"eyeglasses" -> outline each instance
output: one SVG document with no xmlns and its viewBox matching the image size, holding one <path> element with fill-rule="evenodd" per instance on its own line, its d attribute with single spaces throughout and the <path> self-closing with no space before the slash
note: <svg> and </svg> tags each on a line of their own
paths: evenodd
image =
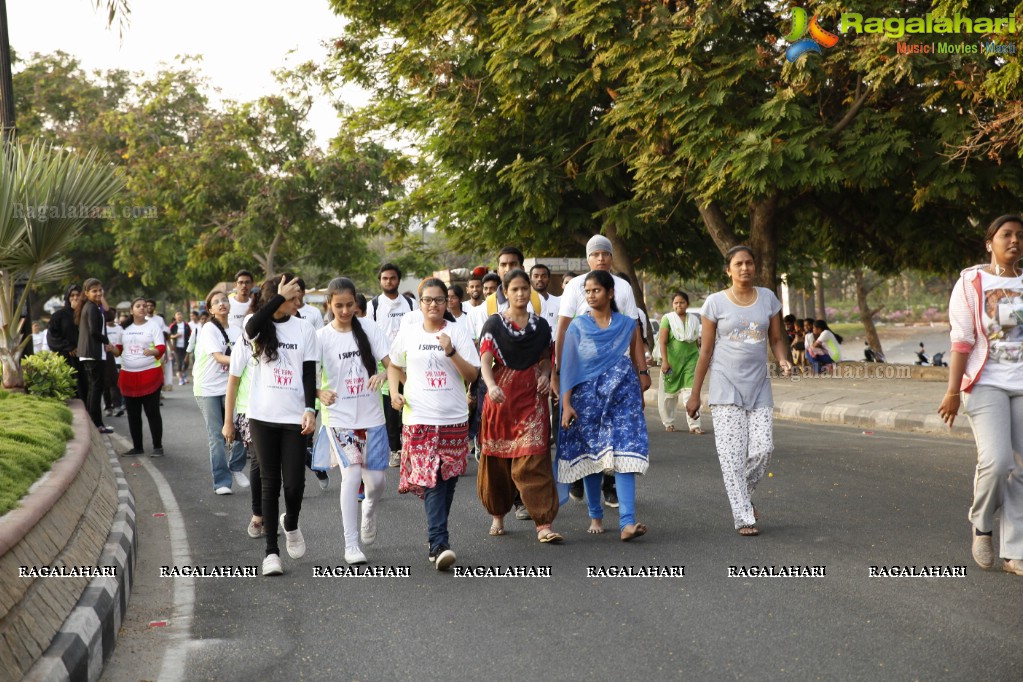
<svg viewBox="0 0 1023 682">
<path fill-rule="evenodd" d="M 420 302 L 425 305 L 428 306 L 432 304 L 439 306 L 444 305 L 448 300 L 444 297 L 421 297 Z"/>
</svg>

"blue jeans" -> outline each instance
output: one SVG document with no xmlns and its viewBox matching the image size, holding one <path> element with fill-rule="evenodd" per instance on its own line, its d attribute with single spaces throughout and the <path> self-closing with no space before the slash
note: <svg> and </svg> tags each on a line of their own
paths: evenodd
<svg viewBox="0 0 1023 682">
<path fill-rule="evenodd" d="M 210 455 L 210 462 L 214 489 L 222 487 L 231 487 L 233 480 L 231 471 L 244 471 L 246 461 L 246 452 L 240 437 L 233 441 L 231 451 L 230 466 L 228 465 L 225 440 L 222 431 L 224 424 L 225 396 L 195 396 L 206 425 Z"/>
<path fill-rule="evenodd" d="M 635 474 L 615 472 L 614 477 L 619 504 L 620 524 L 620 530 L 635 522 Z M 597 473 L 586 476 L 583 480 L 590 519 L 603 519 L 603 508 L 601 502 L 603 478 L 603 473 Z"/>
<path fill-rule="evenodd" d="M 447 524 L 458 476 L 447 480 L 441 480 L 439 471 L 436 487 L 424 489 L 424 502 L 431 552 L 441 545 L 450 546 Z"/>
</svg>

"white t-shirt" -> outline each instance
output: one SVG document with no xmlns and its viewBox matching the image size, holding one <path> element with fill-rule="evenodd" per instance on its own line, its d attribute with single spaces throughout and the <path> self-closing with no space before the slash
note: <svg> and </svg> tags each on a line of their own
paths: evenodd
<svg viewBox="0 0 1023 682">
<path fill-rule="evenodd" d="M 297 311 L 300 318 L 313 326 L 314 330 L 318 330 L 324 327 L 324 324 L 322 312 L 315 307 L 307 304 L 305 304 Z"/>
<path fill-rule="evenodd" d="M 178 348 L 185 348 L 187 344 L 186 343 L 184 327 L 186 323 L 184 322 L 175 322 L 177 335 L 174 341 L 174 346 Z"/>
<path fill-rule="evenodd" d="M 281 424 L 300 424 L 305 408 L 305 397 L 302 379 L 304 361 L 319 361 L 318 341 L 313 328 L 306 322 L 292 316 L 281 322 L 275 322 L 278 341 L 278 359 L 270 364 L 260 354 L 250 368 L 251 374 L 247 415 L 250 419 Z"/>
<path fill-rule="evenodd" d="M 115 323 L 115 324 L 106 326 L 107 337 L 110 344 L 115 346 L 122 345 L 122 341 L 123 329 L 120 325 Z M 118 367 L 122 365 L 122 361 L 119 356 L 115 356 L 115 363 Z"/>
<path fill-rule="evenodd" d="M 590 310 L 584 292 L 585 286 L 585 274 L 572 279 L 568 284 L 560 300 L 559 305 L 558 315 L 571 319 Z M 614 283 L 614 289 L 615 299 L 619 312 L 634 319 L 639 319 L 638 311 L 631 285 L 625 280 L 613 275 Z M 556 323 L 553 328 L 557 328 Z"/>
<path fill-rule="evenodd" d="M 1023 277 L 1003 277 L 981 271 L 981 284 L 983 291 L 981 318 L 983 329 L 977 332 L 987 335 L 989 342 L 988 358 L 975 384 L 994 386 L 1007 391 L 1019 391 L 1023 385 L 1023 302 Z"/>
<path fill-rule="evenodd" d="M 162 316 L 158 314 L 155 314 L 150 317 L 146 319 L 151 323 L 156 325 L 158 329 L 160 329 L 162 334 L 169 334 L 169 327 L 166 322 Z"/>
<path fill-rule="evenodd" d="M 405 315 L 418 307 L 415 303 L 400 294 L 393 301 L 381 293 L 376 299 L 378 310 L 374 306 L 374 300 L 370 299 L 367 303 L 367 310 L 366 319 L 375 322 L 389 343 L 397 336 L 401 320 Z"/>
<path fill-rule="evenodd" d="M 323 422 L 327 426 L 351 429 L 365 429 L 383 425 L 385 421 L 379 390 L 369 390 L 369 374 L 364 365 L 354 332 L 342 332 L 329 325 L 320 329 L 317 333 L 320 351 L 321 375 L 321 388 L 335 391 L 338 397 L 332 405 L 321 407 Z M 389 346 L 378 326 L 368 319 L 362 318 L 359 323 L 368 337 L 374 358 L 377 362 L 388 355 Z"/>
<path fill-rule="evenodd" d="M 239 302 L 232 294 L 229 298 L 230 310 L 228 318 L 229 327 L 239 328 L 239 330 L 243 329 L 242 325 L 244 319 L 248 313 L 251 302 L 251 297 L 244 302 Z"/>
<path fill-rule="evenodd" d="M 484 300 L 484 304 L 472 308 L 467 314 L 468 327 L 472 335 L 473 339 L 479 339 L 484 325 L 488 318 L 488 308 Z"/>
<path fill-rule="evenodd" d="M 159 367 L 161 363 L 158 358 L 144 355 L 145 349 L 154 349 L 160 345 L 165 345 L 162 333 L 156 326 L 149 321 L 141 325 L 131 324 L 121 332 L 121 337 L 118 342 L 110 341 L 122 346 L 121 362 L 123 371 L 138 372 Z"/>
<path fill-rule="evenodd" d="M 241 333 L 240 327 L 229 327 L 225 330 L 228 336 L 226 342 L 223 334 L 216 324 L 210 322 L 203 326 L 196 343 L 195 352 L 195 362 L 193 366 L 193 392 L 195 396 L 204 397 L 213 397 L 226 395 L 227 389 L 228 367 L 217 362 L 212 355 L 214 352 L 226 354 L 229 343 L 234 341 Z"/>
<path fill-rule="evenodd" d="M 437 338 L 439 332 L 428 332 L 419 326 L 404 326 L 391 344 L 389 355 L 392 363 L 406 369 L 404 424 L 447 425 L 463 423 L 468 420 L 468 409 L 465 394 L 466 386 L 452 358 L 447 358 Z M 480 366 L 479 356 L 467 327 L 463 325 L 446 322 L 441 331 L 449 336 L 457 353 L 476 368 Z"/>
<path fill-rule="evenodd" d="M 47 339 L 47 331 L 45 330 L 38 333 L 33 333 L 32 336 L 33 349 L 36 353 L 49 350 Z"/>
<path fill-rule="evenodd" d="M 541 293 L 541 305 L 542 309 L 540 315 L 546 320 L 553 331 L 557 329 L 558 316 L 561 298 L 557 296 L 550 295 L 545 299 Z"/>
</svg>

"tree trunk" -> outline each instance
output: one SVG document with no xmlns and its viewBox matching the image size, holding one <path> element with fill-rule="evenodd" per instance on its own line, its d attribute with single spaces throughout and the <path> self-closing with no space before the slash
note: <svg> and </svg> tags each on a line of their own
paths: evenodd
<svg viewBox="0 0 1023 682">
<path fill-rule="evenodd" d="M 777 250 L 775 216 L 779 197 L 775 194 L 750 203 L 750 237 L 748 243 L 753 252 L 756 263 L 756 271 L 755 284 L 775 291 L 777 282 Z M 728 224 L 727 218 L 717 203 L 712 201 L 703 206 L 698 207 L 708 233 L 723 255 L 731 248 L 742 243 L 737 235 Z"/>
<path fill-rule="evenodd" d="M 2 367 L 2 386 L 4 390 L 15 392 L 25 392 L 25 387 L 24 376 L 22 372 L 20 361 L 21 352 L 16 352 L 12 353 L 7 347 L 0 347 L 0 367 Z"/>
<path fill-rule="evenodd" d="M 826 320 L 825 292 L 824 291 L 824 276 L 822 270 L 817 270 L 814 274 L 815 289 L 816 297 L 816 314 L 820 315 L 818 319 Z"/>
<path fill-rule="evenodd" d="M 874 287 L 866 287 L 863 268 L 858 268 L 853 271 L 855 281 L 856 297 L 861 319 L 866 335 L 868 344 L 876 354 L 883 357 L 883 349 L 875 326 L 872 319 L 881 309 L 883 305 L 875 309 L 870 309 L 867 297 Z"/>
<path fill-rule="evenodd" d="M 773 290 L 777 289 L 777 260 L 776 227 L 775 218 L 777 206 L 778 196 L 775 194 L 753 202 L 750 207 L 750 236 L 749 245 L 753 251 L 756 264 L 755 284 Z"/>
</svg>

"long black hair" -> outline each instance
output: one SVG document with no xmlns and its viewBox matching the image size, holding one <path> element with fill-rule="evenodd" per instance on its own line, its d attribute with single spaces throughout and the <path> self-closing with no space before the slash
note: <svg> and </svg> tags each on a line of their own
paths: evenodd
<svg viewBox="0 0 1023 682">
<path fill-rule="evenodd" d="M 831 331 L 837 340 L 839 344 L 843 344 L 843 337 L 829 328 L 828 323 L 824 320 L 820 319 L 814 321 L 813 326 L 820 329 L 822 331 Z"/>
<path fill-rule="evenodd" d="M 262 356 L 268 363 L 276 362 L 279 357 L 279 340 L 277 336 L 275 320 L 270 315 L 261 325 L 252 341 L 254 357 Z M 277 293 L 278 287 L 283 277 L 287 277 L 289 281 L 295 277 L 290 273 L 283 273 L 278 276 L 263 282 L 260 288 L 261 292 L 261 307 L 271 300 Z"/>
<path fill-rule="evenodd" d="M 357 315 L 353 315 L 351 322 L 353 332 L 362 362 L 370 377 L 376 373 L 377 366 L 368 337 Z M 347 292 L 357 299 L 358 294 L 354 282 L 346 277 L 338 277 L 333 279 L 328 283 L 326 296 L 329 307 L 334 295 Z"/>
<path fill-rule="evenodd" d="M 614 277 L 609 273 L 602 270 L 593 270 L 587 274 L 584 280 L 584 284 L 590 280 L 594 280 L 610 294 L 610 309 L 614 312 L 620 312 L 614 296 Z"/>
</svg>

